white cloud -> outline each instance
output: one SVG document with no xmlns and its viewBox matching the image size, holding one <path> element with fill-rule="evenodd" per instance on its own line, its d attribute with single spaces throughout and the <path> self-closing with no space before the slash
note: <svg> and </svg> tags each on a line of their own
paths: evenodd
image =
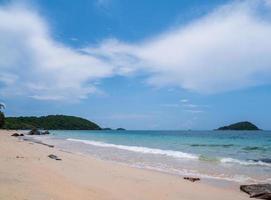
<svg viewBox="0 0 271 200">
<path fill-rule="evenodd" d="M 149 72 L 149 76 L 148 83 L 158 86 L 171 85 L 179 86 L 182 88 L 203 93 L 213 93 L 239 89 L 265 84 L 270 84 L 271 76 L 271 41 L 269 38 L 271 34 L 271 23 L 270 16 L 265 16 L 259 12 L 261 6 L 264 6 L 264 1 L 239 1 L 219 8 L 206 16 L 194 21 L 189 24 L 175 29 L 135 45 L 126 44 L 116 41 L 108 41 L 101 44 L 100 48 L 96 49 L 96 54 L 105 56 L 114 63 L 122 59 L 123 63 L 118 64 L 132 67 Z"/>
<path fill-rule="evenodd" d="M 179 103 L 171 103 L 161 104 L 162 107 L 171 108 L 178 108 L 183 111 L 189 113 L 194 114 L 198 114 L 206 112 L 207 108 L 209 108 L 209 105 L 205 105 L 190 103 L 191 101 L 187 99 L 181 99 Z"/>
<path fill-rule="evenodd" d="M 270 38 L 271 32 L 271 23 L 270 16 L 261 14 L 257 11 L 259 6 L 265 5 L 269 1 L 258 0 L 256 1 L 245 1 L 231 4 L 221 7 L 204 17 L 188 24 L 171 30 L 162 34 L 136 44 L 127 44 L 114 39 L 106 40 L 96 47 L 90 46 L 79 49 L 73 49 L 58 42 L 52 38 L 50 28 L 42 17 L 31 9 L 14 5 L 0 7 L 0 81 L 4 86 L 0 88 L 0 95 L 26 95 L 36 99 L 45 100 L 81 99 L 99 91 L 94 83 L 104 78 L 119 75 L 124 75 L 144 72 L 148 78 L 147 83 L 157 86 L 166 86 L 170 85 L 198 92 L 211 93 L 240 89 L 263 84 L 271 84 L 271 42 Z"/>
<path fill-rule="evenodd" d="M 71 38 L 69 39 L 73 41 L 78 41 L 78 38 L 73 37 Z"/>
<path fill-rule="evenodd" d="M 195 114 L 202 113 L 206 111 L 207 110 L 205 109 L 210 107 L 207 105 L 201 105 L 197 104 L 189 103 L 189 101 L 185 99 L 183 99 L 182 101 L 181 99 L 181 104 L 180 106 L 185 110 L 183 111 Z M 186 101 L 183 101 L 184 100 Z"/>
<path fill-rule="evenodd" d="M 89 82 L 106 77 L 111 76 L 121 70 L 121 67 L 116 68 L 112 65 L 98 58 L 83 53 L 78 50 L 70 48 L 53 40 L 50 34 L 50 29 L 43 19 L 36 13 L 32 10 L 14 5 L 0 8 L 0 69 L 1 71 L 0 80 L 5 86 L 0 91 L 3 96 L 19 94 L 27 95 L 36 99 L 45 100 L 57 100 L 68 99 L 75 100 L 85 98 L 90 94 L 98 90 Z"/>
<path fill-rule="evenodd" d="M 187 99 L 181 99 L 182 104 L 183 103 L 186 103 L 190 101 Z"/>
</svg>

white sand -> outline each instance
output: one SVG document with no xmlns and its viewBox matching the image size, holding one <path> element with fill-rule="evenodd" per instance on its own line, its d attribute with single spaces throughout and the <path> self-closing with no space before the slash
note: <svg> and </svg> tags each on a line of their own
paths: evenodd
<svg viewBox="0 0 271 200">
<path fill-rule="evenodd" d="M 46 146 L 25 141 L 10 136 L 14 131 L 11 132 L 0 130 L 0 200 L 83 200 L 87 199 L 100 200 L 107 199 L 114 200 L 167 200 L 165 199 L 176 200 L 249 200 L 247 195 L 239 191 L 238 186 L 234 189 L 217 187 L 200 182 L 193 183 L 184 180 L 180 177 L 165 174 L 153 171 L 138 169 L 106 161 L 102 161 L 86 155 L 79 155 L 61 151 L 55 148 L 50 148 Z M 58 161 L 48 158 L 48 154 L 54 154 L 62 158 L 62 161 Z"/>
</svg>

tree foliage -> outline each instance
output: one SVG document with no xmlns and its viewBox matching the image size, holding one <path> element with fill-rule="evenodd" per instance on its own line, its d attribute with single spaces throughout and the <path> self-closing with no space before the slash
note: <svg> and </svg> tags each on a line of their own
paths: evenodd
<svg viewBox="0 0 271 200">
<path fill-rule="evenodd" d="M 5 105 L 2 103 L 0 103 L 0 110 L 5 108 Z"/>
<path fill-rule="evenodd" d="M 78 117 L 73 116 L 57 115 L 48 115 L 50 116 L 34 117 L 8 117 L 6 118 L 4 128 L 9 129 L 30 129 L 34 128 L 50 130 L 100 130 L 101 128 L 96 124 L 95 123 L 85 119 Z"/>
<path fill-rule="evenodd" d="M 5 118 L 4 113 L 0 111 L 0 128 L 2 128 L 3 127 L 5 122 Z"/>
<path fill-rule="evenodd" d="M 4 125 L 5 121 L 5 117 L 3 112 L 1 112 L 1 110 L 5 108 L 5 105 L 2 103 L 0 103 L 0 128 L 2 128 Z"/>
</svg>

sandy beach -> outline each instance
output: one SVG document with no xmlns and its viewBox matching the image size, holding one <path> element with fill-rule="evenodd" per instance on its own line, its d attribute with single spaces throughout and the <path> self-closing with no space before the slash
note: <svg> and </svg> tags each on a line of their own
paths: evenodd
<svg viewBox="0 0 271 200">
<path fill-rule="evenodd" d="M 106 199 L 125 200 L 149 200 L 153 199 L 158 200 L 163 200 L 167 199 L 174 200 L 208 200 L 216 199 L 225 200 L 241 200 L 250 199 L 247 195 L 239 191 L 239 187 L 233 188 L 216 187 L 202 182 L 197 182 L 193 183 L 185 180 L 181 177 L 166 174 L 158 172 L 134 168 L 112 162 L 99 160 L 88 155 L 80 155 L 62 151 L 56 148 L 51 148 L 44 145 L 22 140 L 18 138 L 9 136 L 15 131 L 6 131 L 0 130 L 0 200 L 70 200 L 89 199 L 102 200 Z M 58 161 L 48 158 L 48 154 L 55 154 L 63 160 Z"/>
</svg>

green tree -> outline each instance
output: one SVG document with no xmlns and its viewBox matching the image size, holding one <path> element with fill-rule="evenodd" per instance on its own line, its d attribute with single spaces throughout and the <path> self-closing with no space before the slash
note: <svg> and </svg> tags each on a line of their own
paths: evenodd
<svg viewBox="0 0 271 200">
<path fill-rule="evenodd" d="M 0 128 L 2 128 L 4 124 L 5 120 L 5 118 L 4 114 L 1 110 L 5 108 L 4 104 L 0 103 Z"/>
<path fill-rule="evenodd" d="M 34 129 L 32 128 L 51 130 L 101 130 L 101 127 L 95 123 L 83 118 L 73 116 L 57 115 L 48 115 L 50 116 L 34 117 L 35 116 L 29 117 L 6 117 L 5 119 L 5 123 L 4 128 L 9 129 Z"/>
</svg>

